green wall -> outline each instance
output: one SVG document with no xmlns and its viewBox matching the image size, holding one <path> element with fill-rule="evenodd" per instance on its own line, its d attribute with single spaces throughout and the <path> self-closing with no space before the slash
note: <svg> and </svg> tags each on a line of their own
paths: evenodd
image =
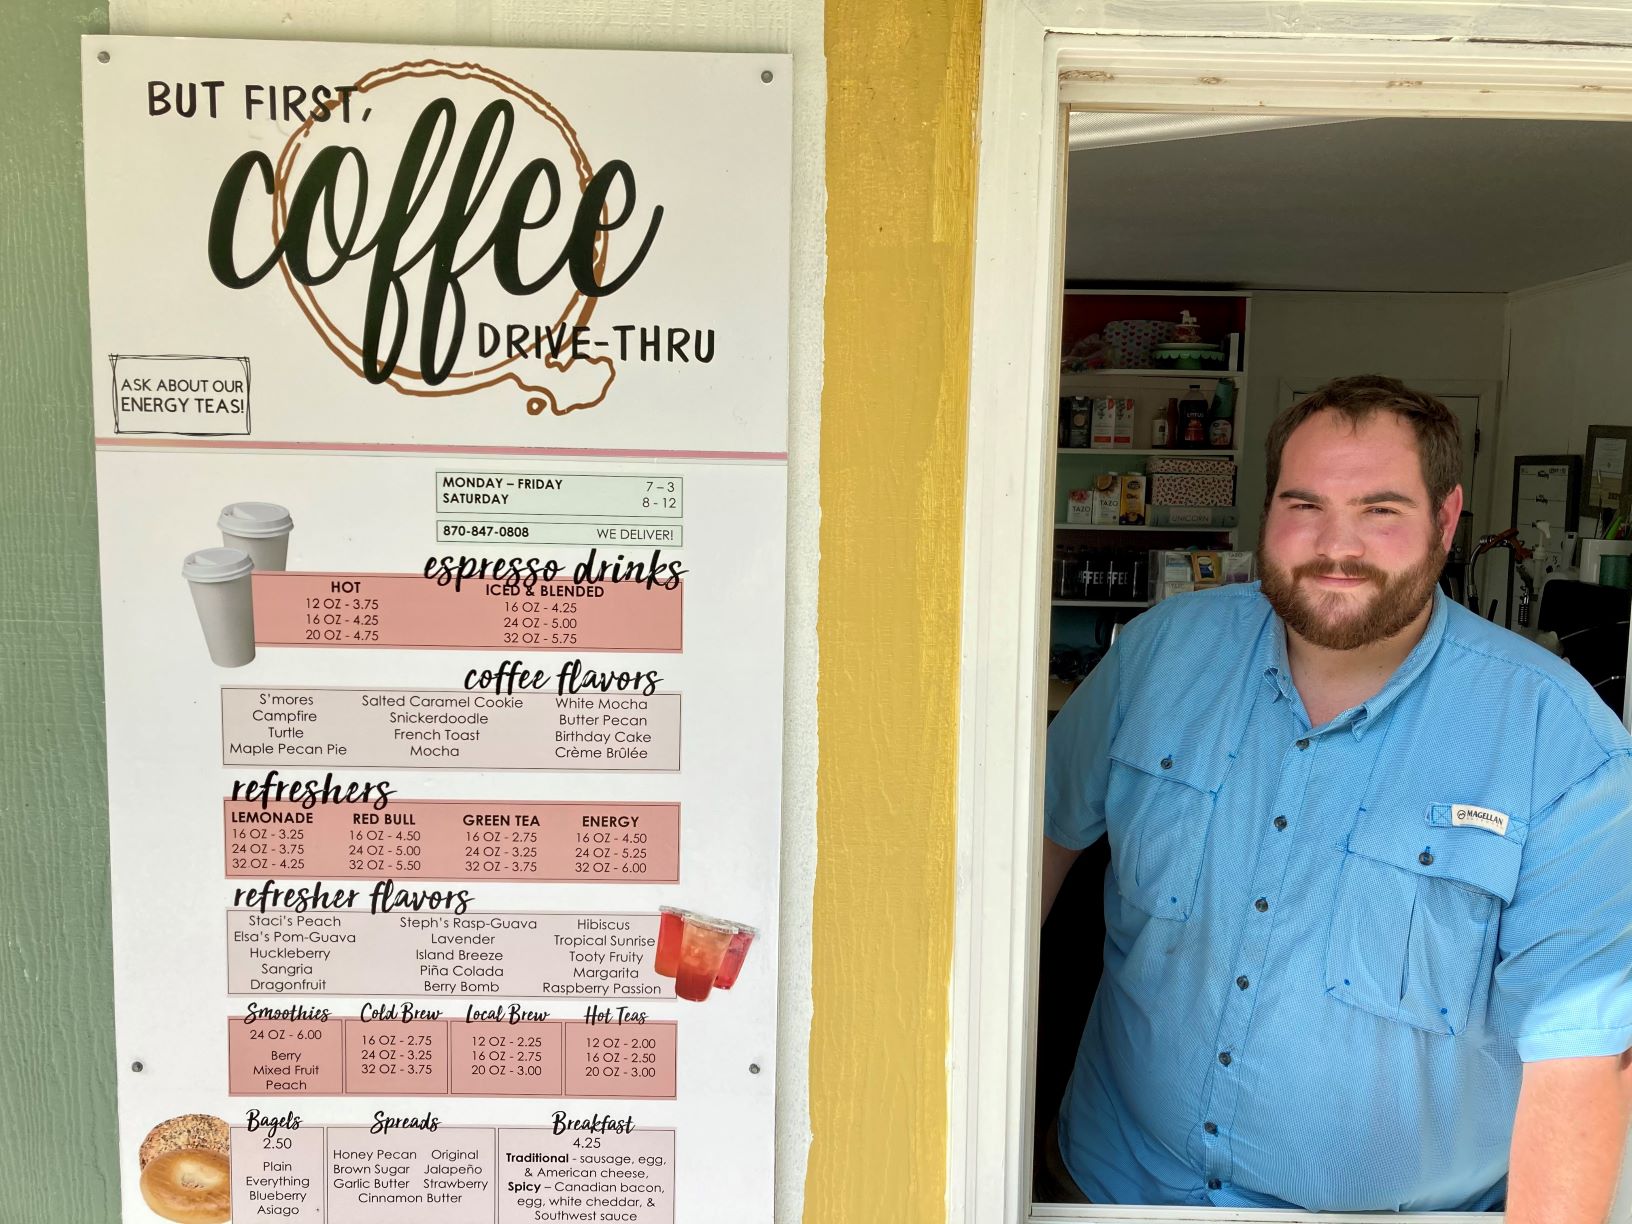
<svg viewBox="0 0 1632 1224">
<path fill-rule="evenodd" d="M 89 0 L 9 0 L 0 49 L 0 497 L 5 575 L 0 581 L 0 1136 L 0 1224 L 101 1224 L 118 1219 L 104 734 L 94 486 L 89 411 L 89 358 L 80 140 L 79 36 L 107 31 L 107 5 Z"/>
</svg>

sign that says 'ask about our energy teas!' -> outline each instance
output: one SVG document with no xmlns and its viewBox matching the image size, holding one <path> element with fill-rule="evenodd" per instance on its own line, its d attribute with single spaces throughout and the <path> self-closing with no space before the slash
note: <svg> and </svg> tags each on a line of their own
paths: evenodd
<svg viewBox="0 0 1632 1224">
<path fill-rule="evenodd" d="M 619 53 L 98 37 L 83 40 L 86 190 L 106 683 L 123 1222 L 287 1221 L 296 1224 L 710 1224 L 771 1219 L 785 557 L 791 66 L 787 56 Z"/>
</svg>

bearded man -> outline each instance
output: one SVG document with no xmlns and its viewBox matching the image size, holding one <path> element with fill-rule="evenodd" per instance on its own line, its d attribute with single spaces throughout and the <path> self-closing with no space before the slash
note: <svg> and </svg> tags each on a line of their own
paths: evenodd
<svg viewBox="0 0 1632 1224">
<path fill-rule="evenodd" d="M 1391 379 L 1368 376 L 1330 382 L 1283 413 L 1269 434 L 1259 583 L 1171 598 L 1134 620 L 1050 728 L 1046 781 L 1043 914 L 1079 851 L 1107 835 L 1105 965 L 1050 1151 L 1069 1198 L 1099 1202 L 1349 1211 L 1506 1210 L 1510 1223 L 1604 1221 L 1613 1194 L 1632 1095 L 1632 743 L 1615 716 L 1565 662 L 1445 599 L 1436 586 L 1463 503 L 1457 422 L 1444 405 Z"/>
</svg>

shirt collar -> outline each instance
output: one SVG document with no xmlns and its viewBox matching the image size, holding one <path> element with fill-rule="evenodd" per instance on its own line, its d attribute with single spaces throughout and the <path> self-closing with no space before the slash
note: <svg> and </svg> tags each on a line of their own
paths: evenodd
<svg viewBox="0 0 1632 1224">
<path fill-rule="evenodd" d="M 1287 653 L 1284 623 L 1278 615 L 1271 612 L 1261 648 L 1263 654 L 1262 673 L 1266 681 L 1276 693 L 1275 700 L 1297 700 L 1291 679 L 1289 659 Z"/>
<path fill-rule="evenodd" d="M 1443 639 L 1448 618 L 1448 598 L 1436 587 L 1429 621 L 1419 641 L 1379 692 L 1360 706 L 1342 716 L 1332 724 L 1333 729 L 1346 725 L 1357 738 L 1426 670 Z M 1285 698 L 1302 707 L 1292 681 L 1286 645 L 1286 629 L 1279 616 L 1272 614 L 1263 650 L 1263 676 L 1276 692 L 1276 700 Z"/>
</svg>

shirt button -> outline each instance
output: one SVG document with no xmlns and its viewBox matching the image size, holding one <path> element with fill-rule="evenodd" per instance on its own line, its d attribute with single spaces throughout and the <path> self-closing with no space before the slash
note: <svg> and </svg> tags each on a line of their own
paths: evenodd
<svg viewBox="0 0 1632 1224">
<path fill-rule="evenodd" d="M 1257 911 L 1261 913 L 1265 912 L 1269 909 L 1269 904 L 1266 898 L 1261 897 L 1255 900 L 1254 905 Z"/>
<path fill-rule="evenodd" d="M 1228 1051 L 1218 1053 L 1218 1060 L 1221 1065 L 1228 1067 L 1232 1063 L 1232 1058 Z"/>
<path fill-rule="evenodd" d="M 1311 741 L 1307 738 L 1302 738 L 1296 741 L 1296 747 L 1300 750 L 1307 750 L 1310 746 Z"/>
<path fill-rule="evenodd" d="M 1288 824 L 1287 819 L 1283 816 L 1277 816 L 1272 823 L 1277 830 L 1284 830 Z"/>
<path fill-rule="evenodd" d="M 1434 861 L 1434 857 L 1429 851 L 1425 850 L 1419 854 L 1418 859 L 1420 864 L 1426 866 L 1432 865 Z"/>
<path fill-rule="evenodd" d="M 1203 1130 L 1210 1135 L 1216 1135 L 1218 1132 L 1218 1128 L 1215 1123 L 1209 1121 L 1204 1123 Z"/>
<path fill-rule="evenodd" d="M 1160 763 L 1160 767 L 1165 770 L 1171 769 L 1173 765 L 1173 760 L 1171 756 L 1168 756 L 1161 759 Z"/>
<path fill-rule="evenodd" d="M 1222 1184 L 1219 1179 L 1209 1179 L 1207 1183 L 1208 1190 L 1216 1190 L 1220 1189 Z"/>
<path fill-rule="evenodd" d="M 1235 983 L 1239 989 L 1244 991 L 1250 987 L 1250 980 L 1245 976 L 1238 976 Z"/>
</svg>

